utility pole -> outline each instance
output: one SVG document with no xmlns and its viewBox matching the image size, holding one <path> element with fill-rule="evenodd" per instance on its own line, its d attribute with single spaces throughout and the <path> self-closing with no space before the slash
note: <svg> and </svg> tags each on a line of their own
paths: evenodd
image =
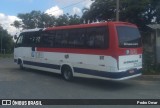
<svg viewBox="0 0 160 108">
<path fill-rule="evenodd" d="M 2 53 L 2 39 L 3 33 L 2 35 L 3 30 L 1 33 L 1 55 Z"/>
<path fill-rule="evenodd" d="M 119 0 L 116 0 L 116 21 L 119 21 Z"/>
<path fill-rule="evenodd" d="M 1 55 L 2 53 L 2 34 L 1 36 Z"/>
</svg>

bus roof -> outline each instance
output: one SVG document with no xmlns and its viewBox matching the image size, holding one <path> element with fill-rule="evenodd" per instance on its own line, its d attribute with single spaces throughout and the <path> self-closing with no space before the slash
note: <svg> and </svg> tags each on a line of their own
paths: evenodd
<svg viewBox="0 0 160 108">
<path fill-rule="evenodd" d="M 96 23 L 84 24 L 74 25 L 60 26 L 46 28 L 45 31 L 52 30 L 66 29 L 80 28 L 84 28 L 87 27 L 85 28 L 90 27 L 94 27 L 103 26 L 107 26 L 109 24 L 114 24 L 123 25 L 127 25 L 136 26 L 134 24 L 126 22 L 99 22 L 101 23 Z"/>
<path fill-rule="evenodd" d="M 125 25 L 136 26 L 134 24 L 126 22 L 98 22 L 100 23 L 95 23 L 85 24 L 73 25 L 61 26 L 51 27 L 45 28 L 41 28 L 29 29 L 23 30 L 19 33 L 28 32 L 43 31 L 58 30 L 63 29 L 67 29 L 82 28 L 92 27 L 107 26 L 108 24 L 112 24 L 115 25 L 113 24 L 118 25 Z M 17 34 L 19 34 L 18 32 Z"/>
</svg>

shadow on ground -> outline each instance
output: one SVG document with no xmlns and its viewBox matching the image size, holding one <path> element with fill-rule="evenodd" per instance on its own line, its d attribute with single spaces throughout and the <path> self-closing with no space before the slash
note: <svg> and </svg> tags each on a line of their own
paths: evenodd
<svg viewBox="0 0 160 108">
<path fill-rule="evenodd" d="M 47 78 L 52 79 L 56 80 L 55 79 L 60 81 L 64 81 L 64 85 L 66 82 L 66 84 L 70 83 L 68 84 L 76 84 L 78 85 L 90 87 L 97 88 L 105 90 L 114 91 L 118 90 L 123 89 L 129 88 L 134 86 L 134 85 L 131 80 L 131 83 L 130 80 L 120 81 L 114 81 L 108 80 L 98 79 L 90 78 L 74 77 L 75 78 L 71 81 L 66 81 L 62 78 L 61 74 L 52 73 L 50 72 L 42 71 L 31 69 L 24 69 L 26 70 L 21 70 L 23 71 L 29 73 L 27 72 L 33 73 L 38 75 L 42 75 L 44 77 L 49 77 Z"/>
</svg>

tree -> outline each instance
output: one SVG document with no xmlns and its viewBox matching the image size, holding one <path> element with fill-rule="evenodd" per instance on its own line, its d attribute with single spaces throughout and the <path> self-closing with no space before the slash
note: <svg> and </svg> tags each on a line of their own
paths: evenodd
<svg viewBox="0 0 160 108">
<path fill-rule="evenodd" d="M 32 11 L 32 12 L 24 14 L 18 14 L 18 17 L 22 20 L 22 24 L 20 21 L 15 21 L 13 25 L 17 28 L 21 27 L 20 26 L 24 29 L 29 29 L 38 28 L 42 28 L 52 26 L 56 25 L 55 24 L 55 17 L 53 16 L 49 16 L 49 15 L 44 13 L 40 11 Z"/>
<path fill-rule="evenodd" d="M 69 25 L 71 25 L 80 24 L 81 22 L 81 17 L 75 14 L 76 15 L 70 15 L 69 18 Z"/>
<path fill-rule="evenodd" d="M 2 41 L 2 42 L 1 44 L 1 40 L 0 40 L 0 49 L 2 47 L 3 50 L 4 48 L 7 53 L 11 53 L 13 50 L 14 43 L 12 38 L 11 35 L 10 36 L 6 30 L 4 30 L 0 25 L 0 38 L 1 39 L 3 40 Z M 1 45 L 2 45 L 3 46 L 1 46 Z M 0 52 L 1 52 L 1 51 L 0 50 Z"/>
<path fill-rule="evenodd" d="M 64 15 L 60 15 L 56 20 L 56 26 L 60 26 L 69 25 L 69 19 L 68 14 L 62 14 Z"/>
<path fill-rule="evenodd" d="M 24 14 L 18 14 L 18 17 L 23 21 L 15 21 L 12 25 L 16 27 L 17 28 L 29 29 L 40 28 L 48 27 L 57 26 L 69 25 L 78 24 L 81 22 L 81 17 L 75 14 L 75 15 L 64 14 L 60 16 L 57 18 L 54 17 L 40 11 L 32 11 L 32 12 Z"/>
<path fill-rule="evenodd" d="M 120 15 L 120 21 L 126 21 L 137 24 L 140 28 L 141 29 L 143 30 L 147 24 L 149 24 L 153 22 L 153 19 L 155 19 L 154 23 L 159 23 L 160 21 L 160 1 L 158 0 L 124 0 L 120 0 L 120 7 L 119 11 Z M 91 5 L 90 9 L 83 9 L 83 17 L 82 15 L 83 20 L 93 20 L 91 21 L 100 20 L 98 21 L 107 20 L 105 21 L 111 20 L 115 21 L 116 5 L 116 0 L 94 0 L 93 4 Z"/>
<path fill-rule="evenodd" d="M 81 17 L 75 14 L 75 15 L 64 14 L 60 16 L 56 19 L 56 26 L 58 26 L 71 25 L 80 24 L 81 22 Z"/>
<path fill-rule="evenodd" d="M 158 0 L 149 0 L 149 4 L 147 5 L 146 10 L 143 14 L 143 16 L 148 23 L 150 23 L 153 19 L 154 17 L 155 21 L 152 23 L 160 23 L 160 1 Z"/>
<path fill-rule="evenodd" d="M 115 0 L 95 0 L 92 4 L 90 8 L 91 9 L 84 8 L 83 10 L 83 14 L 82 18 L 87 21 L 90 20 L 92 21 L 101 20 L 99 21 L 104 20 L 113 20 L 113 19 L 115 16 Z"/>
<path fill-rule="evenodd" d="M 23 25 L 22 24 L 20 21 L 16 20 L 16 22 L 15 20 L 13 24 L 10 25 L 17 27 L 15 28 L 19 28 Z"/>
</svg>

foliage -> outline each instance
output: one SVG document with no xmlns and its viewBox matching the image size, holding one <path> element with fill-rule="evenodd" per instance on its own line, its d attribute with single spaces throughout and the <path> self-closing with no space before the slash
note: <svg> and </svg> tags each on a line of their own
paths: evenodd
<svg viewBox="0 0 160 108">
<path fill-rule="evenodd" d="M 85 20 L 90 20 L 94 21 L 98 20 L 102 21 L 100 20 L 113 20 L 115 17 L 115 13 L 114 15 L 116 6 L 115 1 L 116 0 L 95 0 L 92 4 L 90 8 L 91 9 L 84 8 L 83 10 L 83 14 L 82 18 Z"/>
<path fill-rule="evenodd" d="M 154 66 L 153 59 L 153 54 L 144 50 L 143 55 L 143 67 L 144 71 L 145 71 L 149 72 L 153 70 L 153 64 Z"/>
<path fill-rule="evenodd" d="M 6 30 L 4 30 L 0 25 L 0 46 L 1 49 L 1 44 L 2 45 L 2 49 L 6 49 L 5 50 L 6 53 L 10 53 L 13 52 L 14 43 L 12 38 L 11 35 L 10 36 Z M 2 44 L 1 43 L 1 38 L 2 40 Z M 0 52 L 1 52 L 1 50 L 0 48 Z"/>
<path fill-rule="evenodd" d="M 17 28 L 20 28 L 21 27 L 25 29 L 41 28 L 42 28 L 55 25 L 55 17 L 53 16 L 49 16 L 49 15 L 44 13 L 40 11 L 33 11 L 30 13 L 22 14 L 18 14 L 18 16 L 21 20 L 22 18 L 22 22 L 18 21 L 16 21 L 12 24 Z"/>
<path fill-rule="evenodd" d="M 85 22 L 99 21 L 103 21 L 103 20 L 107 21 L 112 20 L 110 21 L 114 21 L 116 16 L 115 17 L 116 9 L 116 0 L 92 0 L 93 2 L 90 8 L 84 8 L 82 17 L 75 15 L 64 14 L 60 16 L 57 18 L 53 16 L 51 16 L 43 12 L 39 11 L 33 11 L 29 13 L 25 13 L 18 14 L 18 17 L 23 20 L 21 21 L 15 21 L 13 25 L 17 28 L 19 28 L 21 27 L 25 29 L 40 28 L 55 26 L 71 25 L 75 24 L 79 24 L 85 21 Z M 152 23 L 160 23 L 160 1 L 158 0 L 120 0 L 120 6 L 119 10 L 120 16 L 120 21 L 126 21 L 137 24 L 142 31 L 145 31 L 146 29 L 146 25 Z"/>
<path fill-rule="evenodd" d="M 17 27 L 15 28 L 20 28 L 22 24 L 21 23 L 21 22 L 16 20 L 16 22 L 15 20 L 13 24 L 10 25 Z"/>
<path fill-rule="evenodd" d="M 0 59 L 3 58 L 13 58 L 13 54 L 0 54 Z"/>
<path fill-rule="evenodd" d="M 80 22 L 80 17 L 78 15 L 74 15 L 64 14 L 60 16 L 57 18 L 53 16 L 51 16 L 47 14 L 40 11 L 31 11 L 33 12 L 22 14 L 18 14 L 18 16 L 21 20 L 22 18 L 22 22 L 18 21 L 16 21 L 12 24 L 17 28 L 23 27 L 21 28 L 26 29 L 41 28 L 47 27 L 58 26 L 68 25 L 79 24 Z"/>
<path fill-rule="evenodd" d="M 143 74 L 160 74 L 160 66 L 156 65 L 154 62 L 155 62 L 154 59 L 154 53 L 148 52 L 144 50 L 143 55 Z"/>
<path fill-rule="evenodd" d="M 154 18 L 155 20 L 155 22 L 158 23 L 160 22 L 160 1 L 158 0 L 124 0 L 120 0 L 120 6 L 119 10 L 120 16 L 120 21 L 126 21 L 137 24 L 140 28 L 142 30 L 144 30 L 146 25 L 151 23 Z M 104 20 L 106 21 L 111 20 L 115 20 L 116 10 L 116 0 L 94 0 L 93 4 L 91 5 L 90 9 L 83 9 L 83 17 L 82 15 L 83 20 L 90 20 L 94 21 L 97 20 L 101 21 Z"/>
<path fill-rule="evenodd" d="M 64 14 L 60 16 L 58 16 L 60 17 L 56 19 L 56 26 L 70 25 L 80 24 L 81 22 L 80 21 L 80 17 L 79 16 L 75 14 L 75 15 Z"/>
<path fill-rule="evenodd" d="M 72 15 L 68 16 L 69 18 L 69 25 L 71 25 L 80 24 L 81 22 L 81 17 L 75 14 L 76 15 Z"/>
<path fill-rule="evenodd" d="M 64 14 L 60 16 L 58 16 L 60 17 L 56 19 L 56 26 L 60 26 L 67 25 L 69 24 L 69 20 L 68 15 Z"/>
</svg>

